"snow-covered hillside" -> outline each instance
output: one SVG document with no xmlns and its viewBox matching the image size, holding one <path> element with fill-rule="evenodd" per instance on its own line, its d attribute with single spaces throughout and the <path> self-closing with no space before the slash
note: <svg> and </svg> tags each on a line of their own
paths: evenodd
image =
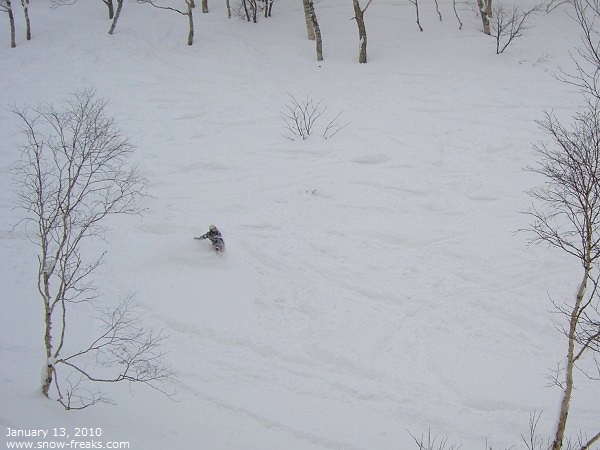
<svg viewBox="0 0 600 450">
<path fill-rule="evenodd" d="M 106 9 L 100 1 L 82 0 L 70 7 L 50 8 L 50 0 L 31 1 L 33 41 L 17 36 L 17 48 L 9 49 L 5 23 L 0 48 L 0 130 L 4 142 L 0 156 L 0 284 L 3 289 L 0 328 L 0 428 L 6 429 L 102 428 L 102 441 L 129 441 L 131 449 L 402 449 L 416 448 L 411 436 L 431 431 L 474 450 L 489 444 L 500 450 L 520 443 L 532 411 L 544 410 L 537 432 L 549 435 L 557 413 L 559 391 L 546 386 L 548 374 L 566 352 L 548 301 L 572 296 L 576 288 L 577 262 L 544 247 L 527 247 L 527 236 L 514 232 L 528 225 L 529 189 L 544 181 L 522 169 L 536 162 L 531 143 L 545 137 L 535 122 L 547 109 L 567 118 L 582 100 L 553 77 L 559 66 L 569 69 L 569 51 L 579 43 L 577 28 L 563 10 L 535 17 L 533 28 L 502 55 L 496 55 L 493 39 L 481 35 L 479 19 L 469 4 L 459 6 L 464 26 L 460 32 L 450 2 L 440 2 L 444 21 L 439 21 L 432 1 L 420 2 L 423 33 L 418 32 L 411 3 L 374 0 L 366 14 L 369 62 L 359 66 L 357 32 L 350 0 L 322 0 L 315 4 L 323 36 L 325 61 L 316 64 L 313 43 L 308 41 L 300 1 L 275 3 L 272 18 L 253 24 L 226 16 L 224 5 L 213 3 L 209 14 L 196 13 L 195 45 L 186 46 L 187 24 L 183 16 L 126 1 L 115 35 L 107 35 Z M 70 413 L 38 394 L 43 358 L 43 313 L 36 289 L 37 252 L 21 224 L 10 168 L 19 157 L 19 122 L 9 109 L 48 102 L 59 104 L 74 90 L 93 86 L 136 148 L 135 159 L 150 184 L 144 217 L 113 217 L 102 248 L 108 251 L 95 279 L 106 305 L 133 293 L 148 323 L 168 333 L 168 362 L 179 374 L 173 400 L 145 387 L 107 386 L 106 391 L 117 405 L 103 405 Z M 331 118 L 341 111 L 340 123 L 349 125 L 327 141 L 316 135 L 300 143 L 285 139 L 281 113 L 292 96 L 321 101 Z M 598 385 L 578 379 L 568 433 L 599 431 Z M 216 256 L 206 241 L 194 241 L 212 222 L 222 229 L 228 253 Z"/>
</svg>

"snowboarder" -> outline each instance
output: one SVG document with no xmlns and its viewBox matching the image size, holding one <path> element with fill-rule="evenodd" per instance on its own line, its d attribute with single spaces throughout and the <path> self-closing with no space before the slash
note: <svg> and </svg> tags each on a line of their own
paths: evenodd
<svg viewBox="0 0 600 450">
<path fill-rule="evenodd" d="M 212 245 L 216 252 L 223 252 L 225 249 L 225 244 L 222 236 L 216 226 L 211 224 L 209 227 L 209 231 L 203 235 L 198 237 L 194 237 L 194 239 L 199 240 L 209 239 Z"/>
</svg>

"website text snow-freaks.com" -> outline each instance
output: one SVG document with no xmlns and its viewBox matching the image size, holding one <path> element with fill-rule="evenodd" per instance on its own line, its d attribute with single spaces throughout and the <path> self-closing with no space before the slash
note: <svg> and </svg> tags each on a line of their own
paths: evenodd
<svg viewBox="0 0 600 450">
<path fill-rule="evenodd" d="M 40 441 L 36 442 L 28 441 L 14 441 L 6 442 L 6 448 L 11 449 L 61 449 L 65 448 L 72 449 L 130 449 L 130 443 L 126 441 L 117 442 L 89 441 L 78 441 L 72 440 L 67 442 L 63 441 Z"/>
</svg>

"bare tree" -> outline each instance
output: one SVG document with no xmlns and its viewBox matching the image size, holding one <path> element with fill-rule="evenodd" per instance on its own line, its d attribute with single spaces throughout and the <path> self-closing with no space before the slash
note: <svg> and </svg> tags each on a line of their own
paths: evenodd
<svg viewBox="0 0 600 450">
<path fill-rule="evenodd" d="M 101 0 L 106 6 L 108 10 L 108 17 L 111 21 L 111 25 L 109 29 L 109 34 L 114 34 L 122 9 L 123 5 L 123 0 L 116 0 L 117 4 L 116 10 L 114 4 L 114 0 Z M 79 0 L 52 0 L 53 5 L 58 6 L 72 5 Z M 141 4 L 143 1 L 138 0 Z"/>
<path fill-rule="evenodd" d="M 108 15 L 109 19 L 113 19 L 114 15 L 114 7 L 113 0 L 102 0 L 102 1 L 106 6 L 108 10 Z"/>
<path fill-rule="evenodd" d="M 315 32 L 311 15 L 310 6 L 310 0 L 302 0 L 305 19 L 306 26 L 307 30 L 307 38 L 310 40 L 315 40 Z"/>
<path fill-rule="evenodd" d="M 436 11 L 438 15 L 440 21 L 442 21 L 443 20 L 441 12 L 440 12 L 438 0 L 435 0 L 435 3 Z"/>
<path fill-rule="evenodd" d="M 321 33 L 314 7 L 313 0 L 304 0 L 308 5 L 308 12 L 310 23 L 310 27 L 312 31 L 312 34 L 314 37 L 316 49 L 316 57 L 317 61 L 323 61 L 322 40 Z M 310 38 L 311 33 L 309 33 Z"/>
<path fill-rule="evenodd" d="M 113 19 L 114 13 L 114 9 L 113 0 L 101 0 L 103 4 L 104 3 L 108 10 L 108 13 L 109 19 Z M 52 4 L 55 6 L 67 6 L 75 4 L 78 0 L 52 0 Z"/>
<path fill-rule="evenodd" d="M 560 304 L 554 302 L 555 310 L 565 319 L 561 330 L 566 339 L 567 352 L 563 368 L 556 372 L 555 384 L 562 389 L 561 405 L 551 450 L 562 450 L 574 384 L 574 372 L 576 367 L 584 372 L 583 357 L 589 354 L 598 371 L 595 378 L 600 380 L 600 309 L 598 291 L 598 282 L 600 275 L 600 144 L 600 113 L 599 102 L 589 102 L 586 110 L 574 116 L 574 123 L 569 127 L 564 126 L 553 114 L 548 113 L 540 125 L 551 137 L 552 145 L 542 143 L 533 147 L 540 157 L 539 165 L 528 170 L 545 176 L 546 184 L 542 187 L 532 190 L 530 194 L 540 206 L 532 206 L 529 212 L 534 220 L 529 230 L 533 236 L 532 242 L 548 244 L 576 258 L 581 266 L 581 273 L 578 290 L 572 299 Z M 600 432 L 581 447 L 585 450 L 600 439 Z M 595 375 L 587 373 L 590 378 Z"/>
<path fill-rule="evenodd" d="M 258 5 L 257 0 L 242 0 L 240 6 L 236 10 L 238 15 L 244 16 L 248 22 L 252 21 L 253 23 L 257 23 L 258 11 Z"/>
<path fill-rule="evenodd" d="M 164 338 L 162 332 L 140 326 L 141 318 L 132 302 L 131 298 L 126 298 L 114 309 L 98 310 L 96 317 L 100 324 L 97 335 L 78 350 L 65 357 L 54 360 L 54 382 L 57 394 L 57 400 L 67 409 L 82 409 L 100 402 L 109 403 L 110 399 L 101 391 L 93 390 L 89 387 L 101 383 L 116 383 L 121 382 L 142 383 L 168 395 L 164 388 L 164 382 L 173 380 L 174 373 L 163 362 L 164 354 L 161 348 Z M 61 377 L 59 372 L 64 367 L 68 372 L 66 376 Z"/>
<path fill-rule="evenodd" d="M 353 0 L 353 6 L 355 14 L 354 18 L 357 24 L 359 36 L 359 63 L 367 63 L 367 36 L 366 29 L 364 21 L 364 14 L 370 5 L 373 0 L 369 0 L 367 4 L 363 9 L 360 5 L 359 0 Z"/>
<path fill-rule="evenodd" d="M 420 18 L 419 5 L 418 0 L 409 0 L 409 2 L 413 4 L 415 6 L 416 18 L 416 22 L 420 31 L 423 32 L 423 29 L 420 22 Z"/>
<path fill-rule="evenodd" d="M 579 26 L 581 33 L 582 42 L 583 46 L 577 49 L 571 57 L 575 66 L 575 73 L 569 73 L 562 71 L 559 77 L 562 81 L 574 85 L 579 88 L 584 95 L 596 99 L 600 99 L 600 32 L 597 28 L 597 24 L 600 17 L 600 0 L 567 0 L 573 8 L 574 13 L 573 15 Z"/>
<path fill-rule="evenodd" d="M 266 18 L 271 17 L 272 13 L 272 8 L 274 0 L 264 0 L 264 17 Z"/>
<path fill-rule="evenodd" d="M 458 13 L 456 5 L 456 0 L 453 0 L 453 9 L 456 17 L 459 24 L 459 30 L 462 30 L 463 24 Z"/>
<path fill-rule="evenodd" d="M 531 193 L 546 207 L 543 211 L 534 208 L 530 211 L 535 219 L 532 229 L 536 242 L 545 242 L 576 258 L 581 265 L 581 279 L 573 299 L 560 304 L 554 302 L 555 311 L 564 317 L 564 325 L 560 328 L 566 339 L 567 348 L 566 357 L 551 377 L 552 384 L 559 387 L 562 393 L 559 415 L 551 447 L 552 450 L 567 448 L 586 450 L 600 440 L 600 433 L 597 429 L 590 439 L 584 439 L 581 434 L 576 444 L 565 440 L 565 431 L 570 411 L 570 404 L 575 385 L 575 368 L 593 380 L 600 381 L 600 309 L 598 291 L 598 282 L 600 275 L 600 187 L 598 175 L 600 168 L 600 92 L 598 88 L 600 69 L 600 56 L 599 52 L 600 36 L 595 24 L 600 17 L 600 0 L 550 1 L 547 11 L 568 2 L 573 8 L 575 18 L 581 30 L 583 47 L 577 49 L 572 58 L 575 65 L 575 73 L 562 72 L 560 79 L 579 88 L 585 99 L 585 110 L 574 115 L 572 124 L 567 128 L 554 115 L 547 113 L 540 126 L 552 137 L 553 147 L 541 144 L 535 147 L 542 159 L 538 167 L 530 170 L 545 176 L 548 180 L 546 186 Z M 585 363 L 585 359 L 592 362 L 593 374 Z"/>
<path fill-rule="evenodd" d="M 505 9 L 503 5 L 501 4 L 494 7 L 494 13 L 491 17 L 491 29 L 496 42 L 496 54 L 503 53 L 506 49 L 514 40 L 523 36 L 525 32 L 529 27 L 529 21 L 533 14 L 541 10 L 541 5 L 537 5 L 524 11 L 520 6 L 515 4 L 510 10 Z"/>
<path fill-rule="evenodd" d="M 117 23 L 121 13 L 123 4 L 123 0 L 116 0 L 117 2 L 117 7 L 112 20 L 110 29 L 109 30 L 109 34 L 113 34 L 115 30 Z"/>
<path fill-rule="evenodd" d="M 11 48 L 16 48 L 16 28 L 15 24 L 14 13 L 11 0 L 0 0 L 0 12 L 6 12 L 8 16 L 9 20 L 10 36 L 10 44 Z M 25 21 L 26 29 L 26 40 L 31 40 L 31 25 L 29 13 L 29 0 L 21 0 Z"/>
<path fill-rule="evenodd" d="M 549 13 L 565 4 L 567 4 L 571 2 L 571 0 L 550 0 L 546 5 L 545 9 L 546 13 Z"/>
<path fill-rule="evenodd" d="M 242 0 L 242 6 L 244 10 L 245 15 L 248 22 L 250 21 L 250 17 L 247 4 L 247 0 Z"/>
<path fill-rule="evenodd" d="M 241 0 L 238 2 L 234 3 L 233 12 L 237 15 L 245 19 L 249 22 L 258 23 L 259 13 L 261 13 L 264 18 L 268 18 L 272 16 L 273 0 Z M 229 19 L 231 16 L 231 8 L 229 0 L 226 0 L 226 5 Z"/>
<path fill-rule="evenodd" d="M 15 23 L 11 0 L 0 0 L 0 11 L 6 12 L 8 16 L 9 20 L 10 32 L 10 45 L 12 49 L 16 47 L 15 27 Z"/>
<path fill-rule="evenodd" d="M 482 20 L 483 28 L 483 32 L 488 35 L 491 35 L 490 25 L 489 20 L 487 3 L 488 2 L 484 3 L 484 0 L 477 0 L 477 3 L 480 14 Z"/>
<path fill-rule="evenodd" d="M 138 3 L 144 3 L 149 4 L 158 9 L 169 10 L 188 17 L 188 25 L 189 27 L 187 43 L 189 46 L 193 45 L 194 32 L 193 9 L 195 8 L 195 4 L 194 0 L 185 0 L 186 9 L 182 10 L 175 8 L 167 6 L 162 6 L 157 4 L 152 0 L 137 0 Z"/>
<path fill-rule="evenodd" d="M 21 0 L 21 2 L 23 9 L 25 19 L 26 27 L 26 38 L 27 40 L 31 40 L 31 25 L 29 13 L 29 0 Z"/>
<path fill-rule="evenodd" d="M 106 100 L 98 99 L 92 88 L 74 94 L 61 110 L 51 105 L 13 110 L 21 120 L 25 143 L 22 147 L 22 157 L 16 169 L 20 205 L 26 213 L 25 221 L 35 228 L 33 241 L 39 248 L 37 278 L 37 286 L 44 310 L 45 325 L 44 342 L 46 357 L 45 375 L 41 390 L 46 397 L 50 397 L 52 386 L 56 389 L 57 399 L 67 408 L 81 408 L 101 401 L 101 395 L 85 395 L 89 390 L 82 388 L 82 377 L 88 381 L 130 381 L 151 384 L 168 377 L 170 372 L 162 364 L 158 346 L 162 338 L 160 334 L 137 326 L 137 317 L 133 319 L 130 302 L 123 303 L 102 319 L 104 328 L 91 344 L 69 354 L 74 345 L 69 342 L 69 327 L 74 308 L 97 304 L 97 297 L 91 277 L 104 256 L 91 257 L 85 244 L 104 235 L 103 221 L 107 216 L 138 213 L 142 210 L 137 204 L 145 185 L 145 180 L 139 176 L 135 168 L 128 167 L 127 160 L 134 148 L 122 135 L 114 120 L 105 115 Z M 111 375 L 94 375 L 90 368 L 91 360 L 106 366 L 116 366 L 117 370 Z M 60 376 L 59 367 L 76 372 L 78 382 L 74 382 L 71 374 Z"/>
</svg>

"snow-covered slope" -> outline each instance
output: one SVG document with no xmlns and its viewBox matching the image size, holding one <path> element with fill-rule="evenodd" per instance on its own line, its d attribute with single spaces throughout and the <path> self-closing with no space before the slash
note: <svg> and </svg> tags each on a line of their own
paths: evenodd
<svg viewBox="0 0 600 450">
<path fill-rule="evenodd" d="M 566 351 L 554 326 L 548 296 L 559 300 L 574 294 L 578 263 L 548 249 L 526 246 L 526 236 L 514 232 L 527 226 L 528 189 L 544 181 L 522 169 L 536 160 L 530 144 L 544 137 L 535 122 L 546 109 L 568 117 L 581 99 L 551 76 L 559 66 L 569 67 L 569 50 L 578 43 L 577 29 L 563 11 L 537 16 L 528 35 L 497 57 L 492 39 L 483 36 L 471 5 L 459 6 L 464 28 L 460 32 L 450 4 L 441 4 L 444 21 L 439 21 L 432 2 L 420 4 L 424 33 L 417 31 L 410 2 L 373 1 L 366 14 L 369 64 L 356 63 L 358 42 L 351 1 L 323 0 L 315 5 L 323 34 L 325 62 L 315 63 L 313 43 L 306 40 L 301 2 L 275 3 L 272 18 L 253 25 L 238 18 L 227 19 L 222 5 L 212 3 L 209 15 L 196 14 L 196 42 L 186 47 L 186 18 L 127 1 L 116 34 L 110 37 L 103 3 L 82 0 L 70 7 L 50 8 L 50 1 L 32 2 L 33 41 L 18 40 L 18 48 L 0 47 L 0 127 L 4 143 L 0 158 L 0 282 L 4 291 L 0 324 L 0 427 L 4 430 L 102 427 L 102 441 L 129 441 L 132 449 L 415 449 L 411 436 L 431 430 L 468 449 L 483 448 L 486 441 L 501 449 L 520 442 L 532 410 L 544 410 L 538 429 L 541 435 L 550 433 L 558 405 L 558 390 L 546 387 L 546 377 Z M 169 363 L 180 375 L 173 400 L 144 387 L 107 387 L 117 406 L 99 406 L 71 414 L 37 394 L 43 359 L 42 309 L 35 287 L 36 251 L 19 222 L 9 167 L 18 159 L 18 123 L 10 107 L 62 101 L 74 90 L 92 86 L 109 102 L 108 109 L 137 148 L 135 158 L 150 184 L 145 216 L 113 218 L 104 244 L 108 254 L 95 279 L 107 305 L 133 292 L 149 324 L 166 330 Z M 297 143 L 286 139 L 281 114 L 291 97 L 320 101 L 328 107 L 320 127 L 341 111 L 339 123 L 348 125 L 327 141 L 318 135 Z M 581 381 L 572 409 L 570 433 L 598 431 L 598 386 Z M 224 234 L 228 252 L 215 256 L 207 242 L 191 240 L 214 222 Z"/>
</svg>

